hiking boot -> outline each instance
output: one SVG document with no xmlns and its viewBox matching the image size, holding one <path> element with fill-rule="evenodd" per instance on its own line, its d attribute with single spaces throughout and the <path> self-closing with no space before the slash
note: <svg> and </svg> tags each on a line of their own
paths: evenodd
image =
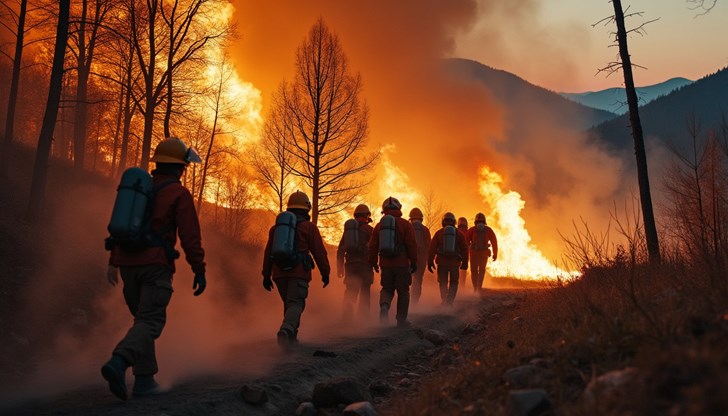
<svg viewBox="0 0 728 416">
<path fill-rule="evenodd" d="M 289 350 L 293 343 L 293 337 L 286 329 L 280 329 L 277 334 L 277 344 L 284 350 Z"/>
<path fill-rule="evenodd" d="M 388 321 L 388 319 L 389 305 L 385 304 L 381 304 L 380 307 L 380 322 L 385 325 Z"/>
<path fill-rule="evenodd" d="M 157 395 L 162 394 L 166 392 L 156 381 L 153 375 L 147 375 L 145 376 L 136 376 L 133 388 L 133 393 L 134 397 L 140 397 Z"/>
<path fill-rule="evenodd" d="M 126 370 L 129 366 L 129 364 L 123 357 L 116 355 L 112 355 L 112 358 L 102 366 L 101 371 L 102 376 L 108 383 L 111 393 L 123 401 L 127 400 L 127 389 L 125 375 Z"/>
</svg>

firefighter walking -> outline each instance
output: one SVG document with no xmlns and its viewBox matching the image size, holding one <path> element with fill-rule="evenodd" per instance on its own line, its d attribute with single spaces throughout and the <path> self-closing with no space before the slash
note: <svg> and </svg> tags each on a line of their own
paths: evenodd
<svg viewBox="0 0 728 416">
<path fill-rule="evenodd" d="M 354 307 L 358 299 L 359 306 L 358 310 L 360 318 L 365 318 L 369 316 L 370 308 L 370 294 L 374 274 L 373 269 L 368 260 L 368 244 L 374 228 L 368 224 L 372 222 L 370 210 L 367 205 L 361 204 L 354 209 L 354 218 L 347 221 L 344 225 L 345 229 L 337 249 L 337 274 L 339 278 L 343 277 L 346 288 L 344 298 L 344 308 L 343 319 L 346 323 L 352 320 Z"/>
<path fill-rule="evenodd" d="M 458 220 L 457 230 L 467 239 L 468 225 L 467 219 L 464 217 L 460 217 Z M 463 287 L 467 280 L 467 270 L 461 269 L 459 271 L 459 285 Z"/>
<path fill-rule="evenodd" d="M 478 293 L 483 289 L 483 285 L 488 258 L 492 255 L 493 261 L 497 261 L 498 251 L 498 244 L 496 236 L 492 228 L 487 225 L 484 213 L 477 213 L 474 220 L 475 225 L 468 230 L 467 239 L 470 249 L 471 276 L 474 292 Z"/>
<path fill-rule="evenodd" d="M 431 239 L 430 229 L 423 224 L 423 214 L 421 210 L 415 207 L 409 212 L 409 219 L 414 229 L 417 246 L 417 254 L 418 262 L 416 271 L 412 275 L 411 297 L 413 304 L 417 304 L 421 296 L 423 279 L 427 264 L 427 258 L 429 246 Z"/>
<path fill-rule="evenodd" d="M 433 273 L 436 265 L 437 269 L 437 274 L 441 298 L 443 306 L 451 306 L 456 296 L 458 289 L 459 277 L 458 268 L 466 270 L 468 266 L 468 251 L 465 238 L 460 232 L 455 229 L 456 220 L 454 214 L 448 212 L 444 214 L 442 221 L 442 228 L 435 233 L 430 244 L 428 258 L 428 270 Z"/>
</svg>

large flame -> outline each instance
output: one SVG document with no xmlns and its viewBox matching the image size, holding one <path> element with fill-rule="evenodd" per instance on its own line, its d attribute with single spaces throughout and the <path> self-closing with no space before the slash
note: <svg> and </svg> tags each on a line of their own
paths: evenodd
<svg viewBox="0 0 728 416">
<path fill-rule="evenodd" d="M 498 239 L 499 252 L 497 261 L 488 263 L 489 273 L 493 276 L 535 280 L 560 276 L 572 275 L 576 272 L 569 272 L 557 267 L 544 256 L 531 242 L 531 238 L 525 226 L 525 221 L 520 215 L 525 203 L 518 192 L 512 191 L 504 192 L 502 188 L 502 178 L 498 173 L 491 171 L 489 167 L 483 166 L 480 171 L 480 193 L 484 201 L 491 211 L 487 213 L 489 224 L 495 232 Z"/>
</svg>

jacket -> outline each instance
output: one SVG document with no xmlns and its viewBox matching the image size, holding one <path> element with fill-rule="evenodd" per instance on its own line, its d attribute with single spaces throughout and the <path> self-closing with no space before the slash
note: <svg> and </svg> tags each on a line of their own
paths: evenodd
<svg viewBox="0 0 728 416">
<path fill-rule="evenodd" d="M 369 254 L 369 263 L 373 266 L 378 264 L 382 267 L 407 267 L 417 264 L 417 245 L 413 227 L 410 222 L 402 218 L 402 214 L 401 210 L 385 210 L 384 215 L 391 215 L 395 217 L 395 230 L 398 245 L 403 248 L 393 257 L 379 257 L 379 246 L 381 225 L 381 221 L 374 227 L 368 248 Z"/>
<path fill-rule="evenodd" d="M 202 247 L 200 226 L 192 196 L 188 189 L 181 184 L 176 176 L 168 174 L 163 174 L 153 171 L 153 185 L 157 187 L 171 181 L 172 183 L 162 187 L 156 193 L 151 210 L 150 225 L 152 232 L 160 234 L 163 240 L 173 248 L 176 244 L 178 234 L 187 261 L 195 274 L 204 274 L 206 267 L 204 259 L 205 254 Z M 170 259 L 166 252 L 165 247 L 149 247 L 139 251 L 126 251 L 115 245 L 111 250 L 109 264 L 115 266 L 137 266 L 157 264 L 164 264 L 175 270 L 174 259 Z"/>
<path fill-rule="evenodd" d="M 444 228 L 442 228 L 436 232 L 432 239 L 429 247 L 428 260 L 428 265 L 434 267 L 435 264 L 442 265 L 448 267 L 465 265 L 466 267 L 468 263 L 468 249 L 465 237 L 461 232 L 456 232 L 456 247 L 457 255 L 453 256 L 445 256 L 440 254 L 440 250 L 443 246 L 444 242 Z"/>
<path fill-rule="evenodd" d="M 431 234 L 429 228 L 420 222 L 422 229 L 421 241 L 421 245 L 418 245 L 418 261 L 420 266 L 424 266 L 426 265 L 429 247 L 431 240 Z M 416 230 L 415 235 L 416 237 Z"/>
<path fill-rule="evenodd" d="M 270 228 L 268 240 L 264 251 L 263 268 L 262 273 L 264 277 L 272 277 L 274 279 L 286 277 L 290 277 L 302 279 L 308 281 L 312 280 L 311 265 L 306 266 L 303 261 L 308 261 L 308 255 L 310 254 L 319 270 L 321 276 L 330 276 L 330 266 L 328 260 L 328 255 L 318 228 L 310 221 L 310 217 L 295 210 L 289 210 L 297 215 L 296 232 L 296 246 L 298 251 L 305 254 L 307 259 L 298 263 L 293 269 L 286 271 L 283 270 L 274 263 L 271 256 L 275 226 Z"/>
<path fill-rule="evenodd" d="M 339 270 L 343 270 L 345 260 L 347 264 L 354 263 L 363 263 L 368 264 L 368 243 L 372 235 L 373 229 L 368 223 L 368 218 L 356 218 L 358 223 L 359 231 L 359 245 L 363 250 L 360 252 L 347 252 L 345 248 L 343 233 L 337 249 L 337 265 Z"/>
<path fill-rule="evenodd" d="M 498 251 L 498 244 L 496 236 L 492 228 L 486 225 L 485 228 L 485 248 L 476 248 L 478 235 L 477 234 L 477 224 L 468 230 L 467 237 L 468 246 L 470 247 L 471 256 L 484 257 L 489 257 L 488 248 L 488 243 L 490 243 L 493 257 L 497 257 Z"/>
</svg>

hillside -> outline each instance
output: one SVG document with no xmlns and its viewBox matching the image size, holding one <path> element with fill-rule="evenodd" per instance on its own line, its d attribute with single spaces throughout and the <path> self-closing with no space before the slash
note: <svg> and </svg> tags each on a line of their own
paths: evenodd
<svg viewBox="0 0 728 416">
<path fill-rule="evenodd" d="M 642 107 L 640 111 L 640 117 L 646 138 L 657 138 L 661 141 L 670 144 L 679 143 L 686 135 L 686 120 L 690 113 L 694 114 L 702 126 L 704 132 L 710 129 L 718 129 L 728 110 L 728 68 L 724 68 L 693 83 L 674 91 L 670 94 L 659 98 Z M 594 137 L 603 140 L 614 148 L 621 149 L 631 147 L 632 141 L 629 125 L 628 116 L 626 114 L 605 122 L 592 130 Z"/>
<path fill-rule="evenodd" d="M 610 88 L 605 90 L 577 93 L 568 93 L 562 92 L 561 95 L 571 100 L 589 107 L 612 112 L 619 114 L 623 114 L 627 112 L 626 99 L 626 94 L 624 88 Z M 656 84 L 637 88 L 637 93 L 640 101 L 640 105 L 644 105 L 660 97 L 668 94 L 675 90 L 690 84 L 694 81 L 684 78 L 678 77 Z"/>
<path fill-rule="evenodd" d="M 504 108 L 507 123 L 510 127 L 509 136 L 516 137 L 528 135 L 533 132 L 530 129 L 534 122 L 546 118 L 564 127 L 579 130 L 587 129 L 617 116 L 607 111 L 590 108 L 569 100 L 556 93 L 530 83 L 515 75 L 505 71 L 495 69 L 474 61 L 463 59 L 448 59 L 445 67 L 454 75 L 472 77 L 484 83 L 493 95 Z"/>
</svg>

